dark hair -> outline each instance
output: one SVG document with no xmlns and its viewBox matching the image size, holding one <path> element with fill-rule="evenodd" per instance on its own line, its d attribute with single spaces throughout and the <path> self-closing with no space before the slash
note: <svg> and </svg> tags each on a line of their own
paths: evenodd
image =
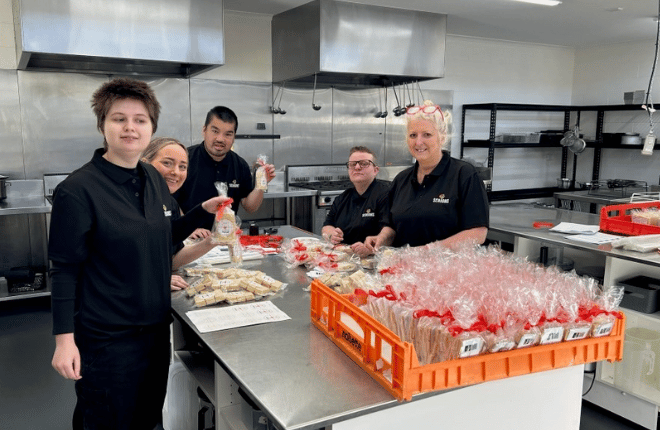
<svg viewBox="0 0 660 430">
<path fill-rule="evenodd" d="M 103 127 L 107 114 L 114 102 L 121 100 L 130 99 L 140 101 L 144 104 L 148 112 L 152 124 L 153 132 L 156 132 L 160 111 L 160 105 L 151 87 L 145 82 L 127 78 L 115 78 L 105 83 L 95 91 L 92 97 L 91 104 L 93 111 L 97 118 L 97 127 L 99 131 L 103 132 Z M 107 149 L 107 142 L 103 142 Z"/>
<path fill-rule="evenodd" d="M 367 147 L 363 146 L 355 146 L 350 149 L 349 156 L 356 152 L 361 152 L 371 154 L 374 162 L 374 165 L 376 165 L 375 160 L 376 160 L 376 156 L 374 152 Z"/>
<path fill-rule="evenodd" d="M 151 163 L 156 156 L 160 150 L 167 146 L 172 145 L 178 145 L 184 149 L 186 155 L 188 155 L 188 151 L 186 147 L 178 140 L 174 138 L 168 137 L 159 137 L 151 140 L 149 144 L 142 154 L 142 158 L 147 162 Z"/>
<path fill-rule="evenodd" d="M 228 123 L 234 123 L 234 132 L 238 131 L 237 130 L 238 124 L 238 120 L 236 114 L 230 109 L 224 106 L 216 106 L 210 110 L 207 114 L 204 126 L 207 127 L 214 117 L 222 121 Z"/>
</svg>

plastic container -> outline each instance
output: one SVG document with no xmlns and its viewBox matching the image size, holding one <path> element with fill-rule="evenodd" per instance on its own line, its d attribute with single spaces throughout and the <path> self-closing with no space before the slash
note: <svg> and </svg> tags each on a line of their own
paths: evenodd
<svg viewBox="0 0 660 430">
<path fill-rule="evenodd" d="M 603 360 L 617 361 L 623 358 L 623 337 L 626 318 L 618 319 L 610 335 L 601 337 L 557 343 L 483 355 L 421 366 L 413 345 L 403 341 L 391 331 L 353 304 L 345 297 L 338 294 L 317 280 L 311 282 L 311 322 L 398 400 L 410 400 L 414 394 L 465 386 L 492 380 Z"/>
<path fill-rule="evenodd" d="M 620 281 L 617 283 L 624 287 L 624 295 L 621 303 L 621 307 L 630 309 L 649 314 L 657 311 L 660 303 L 660 280 L 645 276 L 637 276 L 632 278 Z"/>
<path fill-rule="evenodd" d="M 600 220 L 600 230 L 605 232 L 630 236 L 635 236 L 649 234 L 660 234 L 660 226 L 656 226 L 636 223 L 632 223 L 630 214 L 633 209 L 653 208 L 660 208 L 660 201 L 652 201 L 650 202 L 645 202 L 606 206 L 601 209 Z"/>
<path fill-rule="evenodd" d="M 649 329 L 638 327 L 634 327 L 625 330 L 625 343 L 622 363 L 615 363 L 615 368 L 614 381 L 615 385 L 630 392 L 639 392 L 643 385 L 648 389 L 660 390 L 660 333 Z"/>
</svg>

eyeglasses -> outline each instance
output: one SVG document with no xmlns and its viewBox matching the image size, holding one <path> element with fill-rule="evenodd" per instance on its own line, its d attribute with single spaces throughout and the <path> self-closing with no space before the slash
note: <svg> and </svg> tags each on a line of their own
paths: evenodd
<svg viewBox="0 0 660 430">
<path fill-rule="evenodd" d="M 370 165 L 372 165 L 376 166 L 375 163 L 369 160 L 362 160 L 358 161 L 350 161 L 346 163 L 346 166 L 350 169 L 354 169 L 358 165 L 362 168 L 366 168 Z"/>
<path fill-rule="evenodd" d="M 440 106 L 436 105 L 426 105 L 424 106 L 411 106 L 406 109 L 406 113 L 409 115 L 413 115 L 421 111 L 425 114 L 432 114 L 437 111 L 439 111 L 444 122 L 444 115 Z"/>
</svg>

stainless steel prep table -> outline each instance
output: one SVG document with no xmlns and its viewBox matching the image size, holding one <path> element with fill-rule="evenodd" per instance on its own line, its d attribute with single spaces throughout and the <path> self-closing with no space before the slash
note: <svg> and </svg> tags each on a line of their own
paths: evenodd
<svg viewBox="0 0 660 430">
<path fill-rule="evenodd" d="M 576 241 L 566 238 L 567 234 L 554 232 L 550 232 L 548 228 L 534 228 L 534 222 L 551 222 L 555 225 L 565 222 L 589 225 L 599 225 L 600 219 L 598 215 L 567 210 L 538 207 L 526 204 L 503 204 L 490 206 L 490 223 L 488 235 L 490 239 L 516 242 L 514 248 L 516 254 L 531 257 L 529 250 L 521 241 L 521 239 L 528 239 L 535 242 L 549 244 L 586 251 L 606 257 L 621 259 L 648 265 L 660 267 L 660 253 L 642 253 L 612 249 L 608 246 L 600 246 Z"/>
<path fill-rule="evenodd" d="M 605 286 L 617 285 L 618 281 L 638 275 L 660 278 L 660 254 L 656 252 L 644 253 L 614 249 L 607 245 L 599 246 L 567 239 L 566 234 L 551 232 L 546 229 L 535 229 L 532 224 L 537 221 L 551 222 L 555 225 L 564 222 L 592 225 L 599 225 L 599 215 L 566 210 L 542 208 L 523 204 L 491 205 L 488 238 L 514 243 L 514 254 L 531 259 L 538 257 L 540 246 L 558 246 L 578 253 L 576 259 L 597 259 L 604 270 L 603 282 Z M 657 429 L 660 396 L 651 397 L 646 393 L 631 392 L 615 382 L 616 371 L 613 363 L 598 362 L 595 385 L 584 398 L 588 401 L 649 429 Z M 627 317 L 627 327 L 644 326 L 660 333 L 660 311 L 653 314 L 643 314 L 635 311 L 624 309 Z M 585 387 L 591 383 L 591 377 L 585 376 Z M 628 366 L 625 354 L 621 366 Z"/>
<path fill-rule="evenodd" d="M 193 309 L 192 302 L 183 292 L 174 292 L 172 303 L 175 319 L 173 344 L 176 354 L 195 375 L 196 379 L 216 406 L 216 430 L 234 428 L 225 421 L 226 416 L 235 416 L 238 399 L 236 390 L 239 385 L 280 430 L 324 429 L 343 430 L 372 429 L 437 428 L 439 418 L 445 428 L 484 429 L 536 428 L 541 429 L 579 429 L 583 365 L 499 380 L 458 389 L 415 396 L 411 402 L 399 403 L 384 389 L 310 323 L 310 295 L 301 289 L 310 282 L 303 268 L 288 269 L 280 256 L 268 256 L 262 260 L 246 262 L 243 268 L 263 271 L 289 286 L 269 299 L 292 319 L 285 321 L 200 334 L 185 314 Z M 201 360 L 184 350 L 198 342 L 212 357 L 213 365 L 195 369 Z M 286 237 L 309 236 L 304 231 L 284 225 L 277 233 Z"/>
</svg>

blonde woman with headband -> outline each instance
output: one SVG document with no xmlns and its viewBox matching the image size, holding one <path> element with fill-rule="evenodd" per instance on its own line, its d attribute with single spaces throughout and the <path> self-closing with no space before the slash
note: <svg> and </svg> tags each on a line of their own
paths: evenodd
<svg viewBox="0 0 660 430">
<path fill-rule="evenodd" d="M 455 249 L 465 243 L 484 243 L 489 221 L 488 199 L 484 186 L 473 166 L 460 160 L 452 158 L 444 148 L 450 118 L 448 112 L 443 112 L 441 107 L 428 100 L 421 106 L 411 106 L 406 110 L 407 130 L 406 137 L 409 151 L 416 161 L 413 166 L 399 173 L 393 180 L 389 195 L 390 211 L 388 225 L 376 236 L 368 237 L 364 242 L 374 252 L 382 245 L 404 246 L 420 246 L 434 243 Z"/>
<path fill-rule="evenodd" d="M 171 195 L 176 192 L 186 180 L 188 169 L 188 152 L 186 147 L 177 139 L 169 137 L 159 137 L 152 140 L 142 154 L 142 161 L 151 164 L 164 177 Z M 210 231 L 199 227 L 189 238 L 200 239 L 197 243 L 191 245 L 175 244 L 176 251 L 172 260 L 172 270 L 176 270 L 182 266 L 204 255 L 216 246 L 211 241 Z M 175 291 L 187 288 L 189 284 L 179 275 L 172 275 L 171 282 L 171 290 Z M 172 196 L 172 205 L 180 211 L 178 204 Z"/>
</svg>

